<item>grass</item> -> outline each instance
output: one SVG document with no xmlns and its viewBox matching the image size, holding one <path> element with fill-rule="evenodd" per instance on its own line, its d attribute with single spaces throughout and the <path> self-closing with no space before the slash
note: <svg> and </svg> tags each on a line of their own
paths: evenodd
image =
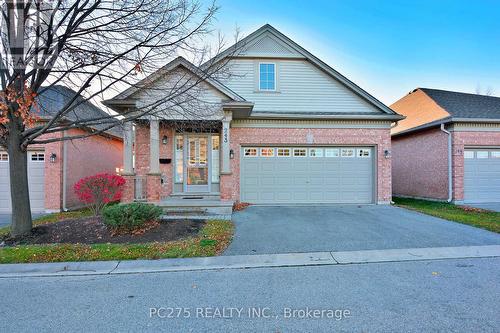
<svg viewBox="0 0 500 333">
<path fill-rule="evenodd" d="M 59 222 L 60 221 L 92 216 L 92 213 L 90 209 L 82 209 L 78 210 L 63 212 L 53 213 L 46 215 L 42 216 L 33 220 L 33 226 L 44 224 Z M 10 231 L 10 226 L 0 228 L 0 237 L 7 235 Z"/>
<path fill-rule="evenodd" d="M 464 206 L 459 206 L 447 203 L 407 198 L 393 198 L 394 201 L 397 206 L 413 210 L 430 215 L 452 221 L 461 223 L 488 230 L 493 232 L 500 233 L 500 212 L 496 212 L 479 209 L 476 209 Z"/>
<path fill-rule="evenodd" d="M 0 249 L 0 263 L 4 264 L 9 263 L 61 262 L 66 261 L 84 261 L 117 260 L 150 259 L 195 257 L 204 256 L 214 256 L 220 254 L 231 242 L 234 227 L 231 221 L 217 220 L 211 220 L 206 223 L 197 236 L 177 241 L 161 243 L 127 244 L 95 244 L 91 245 L 77 244 L 24 245 Z M 49 219 L 49 223 L 58 221 Z"/>
</svg>

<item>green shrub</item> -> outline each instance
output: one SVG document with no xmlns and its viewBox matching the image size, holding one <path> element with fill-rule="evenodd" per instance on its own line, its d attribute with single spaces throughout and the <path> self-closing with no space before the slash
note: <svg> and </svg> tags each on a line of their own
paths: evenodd
<svg viewBox="0 0 500 333">
<path fill-rule="evenodd" d="M 158 220 L 162 214 L 162 209 L 156 205 L 140 203 L 132 203 L 128 204 L 123 204 L 106 207 L 102 212 L 103 220 L 105 225 L 111 228 L 115 228 L 134 229 L 143 226 L 146 222 Z"/>
</svg>

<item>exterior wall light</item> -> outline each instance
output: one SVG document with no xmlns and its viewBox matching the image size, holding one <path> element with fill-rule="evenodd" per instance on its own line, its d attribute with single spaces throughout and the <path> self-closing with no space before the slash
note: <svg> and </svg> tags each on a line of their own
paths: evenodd
<svg viewBox="0 0 500 333">
<path fill-rule="evenodd" d="M 57 155 L 54 153 L 53 152 L 50 156 L 50 161 L 51 163 L 55 163 L 56 161 Z"/>
<path fill-rule="evenodd" d="M 168 137 L 167 136 L 163 136 L 162 138 L 162 142 L 165 146 L 168 142 Z"/>
<path fill-rule="evenodd" d="M 229 155 L 230 159 L 234 159 L 234 151 L 231 149 L 229 153 Z"/>
<path fill-rule="evenodd" d="M 391 157 L 391 151 L 389 150 L 384 150 L 384 157 L 387 159 Z"/>
</svg>

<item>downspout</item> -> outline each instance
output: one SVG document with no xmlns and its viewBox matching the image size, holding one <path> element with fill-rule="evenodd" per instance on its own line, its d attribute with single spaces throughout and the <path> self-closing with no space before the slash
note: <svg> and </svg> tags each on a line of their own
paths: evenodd
<svg viewBox="0 0 500 333">
<path fill-rule="evenodd" d="M 63 162 L 62 169 L 62 174 L 63 172 L 62 179 L 63 177 L 62 185 L 63 189 L 62 190 L 62 207 L 63 211 L 68 211 L 67 206 L 66 208 L 67 199 L 66 201 L 67 194 L 67 190 L 66 186 L 67 182 L 67 141 L 69 140 L 63 140 L 63 149 L 62 164 Z M 63 131 L 63 137 L 66 136 L 66 131 Z"/>
<path fill-rule="evenodd" d="M 453 189 L 452 182 L 452 138 L 451 134 L 447 129 L 446 131 L 444 123 L 442 123 L 440 128 L 442 132 L 446 133 L 448 136 L 448 197 L 447 201 L 449 204 L 452 200 Z"/>
</svg>

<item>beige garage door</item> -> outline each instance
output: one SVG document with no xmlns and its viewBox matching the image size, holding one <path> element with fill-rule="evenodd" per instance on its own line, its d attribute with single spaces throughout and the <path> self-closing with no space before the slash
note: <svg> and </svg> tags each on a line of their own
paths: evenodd
<svg viewBox="0 0 500 333">
<path fill-rule="evenodd" d="M 32 212 L 43 212 L 45 209 L 45 203 L 44 199 L 45 195 L 44 185 L 45 181 L 44 177 L 45 161 L 45 155 L 43 151 L 30 151 L 28 154 L 28 175 L 30 196 L 30 200 Z M 9 160 L 9 155 L 5 152 L 0 152 L 0 213 L 10 213 L 12 210 L 10 191 Z"/>
<path fill-rule="evenodd" d="M 374 185 L 375 179 L 374 156 L 372 147 L 323 147 L 319 146 L 299 147 L 246 147 L 242 148 L 240 184 L 241 201 L 259 204 L 316 203 L 374 203 Z"/>
</svg>

